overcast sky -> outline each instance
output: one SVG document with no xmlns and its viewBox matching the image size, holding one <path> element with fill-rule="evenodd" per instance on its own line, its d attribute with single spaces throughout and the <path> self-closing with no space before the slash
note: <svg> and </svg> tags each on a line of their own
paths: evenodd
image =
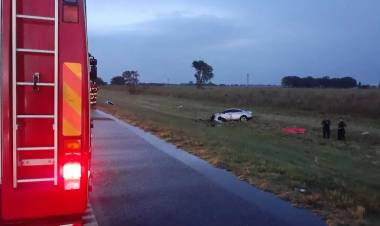
<svg viewBox="0 0 380 226">
<path fill-rule="evenodd" d="M 87 0 L 88 23 L 90 51 L 98 58 L 100 75 L 107 81 L 112 77 L 120 74 L 125 70 L 139 70 L 143 82 L 164 82 L 179 83 L 194 80 L 194 72 L 191 66 L 193 60 L 203 60 L 215 67 L 215 83 L 246 83 L 246 74 L 250 73 L 253 84 L 279 84 L 282 77 L 287 75 L 314 76 L 352 76 L 365 83 L 378 84 L 380 80 L 380 0 L 169 0 Z"/>
</svg>

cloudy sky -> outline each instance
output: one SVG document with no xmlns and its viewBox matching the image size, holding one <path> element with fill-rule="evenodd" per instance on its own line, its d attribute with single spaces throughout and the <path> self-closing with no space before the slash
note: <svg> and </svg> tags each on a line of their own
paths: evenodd
<svg viewBox="0 0 380 226">
<path fill-rule="evenodd" d="M 125 70 L 139 70 L 143 82 L 165 82 L 178 83 L 192 81 L 194 72 L 191 66 L 192 60 L 203 59 L 215 68 L 215 83 L 246 83 L 246 73 L 251 74 L 251 81 L 255 84 L 279 84 L 282 77 L 287 75 L 338 76 L 352 76 L 365 83 L 378 84 L 380 80 L 380 0 L 375 0 L 165 0 L 87 0 L 89 40 L 90 51 L 99 59 L 99 72 L 106 81 Z"/>
</svg>

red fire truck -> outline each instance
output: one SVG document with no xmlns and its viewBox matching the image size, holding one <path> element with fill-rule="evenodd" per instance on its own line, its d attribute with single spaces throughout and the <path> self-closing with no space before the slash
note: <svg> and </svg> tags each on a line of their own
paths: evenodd
<svg viewBox="0 0 380 226">
<path fill-rule="evenodd" d="M 1 219 L 9 221 L 81 214 L 87 209 L 90 157 L 89 84 L 89 70 L 87 45 L 85 0 L 1 0 L 1 77 L 0 81 L 1 97 L 1 132 L 0 185 Z"/>
</svg>

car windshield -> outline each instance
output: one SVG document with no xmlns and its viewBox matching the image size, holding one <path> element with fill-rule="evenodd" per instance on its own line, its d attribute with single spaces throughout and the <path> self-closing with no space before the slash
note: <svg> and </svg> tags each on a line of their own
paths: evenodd
<svg viewBox="0 0 380 226">
<path fill-rule="evenodd" d="M 228 109 L 223 112 L 224 114 L 227 113 L 242 112 L 240 110 L 236 109 Z"/>
</svg>

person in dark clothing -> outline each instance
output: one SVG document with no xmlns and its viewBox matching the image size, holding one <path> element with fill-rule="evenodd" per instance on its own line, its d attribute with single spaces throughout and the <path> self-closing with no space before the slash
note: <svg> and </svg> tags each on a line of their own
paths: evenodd
<svg viewBox="0 0 380 226">
<path fill-rule="evenodd" d="M 338 124 L 338 140 L 345 140 L 346 128 L 347 126 L 345 122 L 341 119 Z"/>
<path fill-rule="evenodd" d="M 322 128 L 323 136 L 324 139 L 330 139 L 330 135 L 331 127 L 330 129 L 331 123 L 332 122 L 328 119 L 324 119 L 326 120 L 323 120 L 321 124 L 322 124 Z"/>
</svg>

